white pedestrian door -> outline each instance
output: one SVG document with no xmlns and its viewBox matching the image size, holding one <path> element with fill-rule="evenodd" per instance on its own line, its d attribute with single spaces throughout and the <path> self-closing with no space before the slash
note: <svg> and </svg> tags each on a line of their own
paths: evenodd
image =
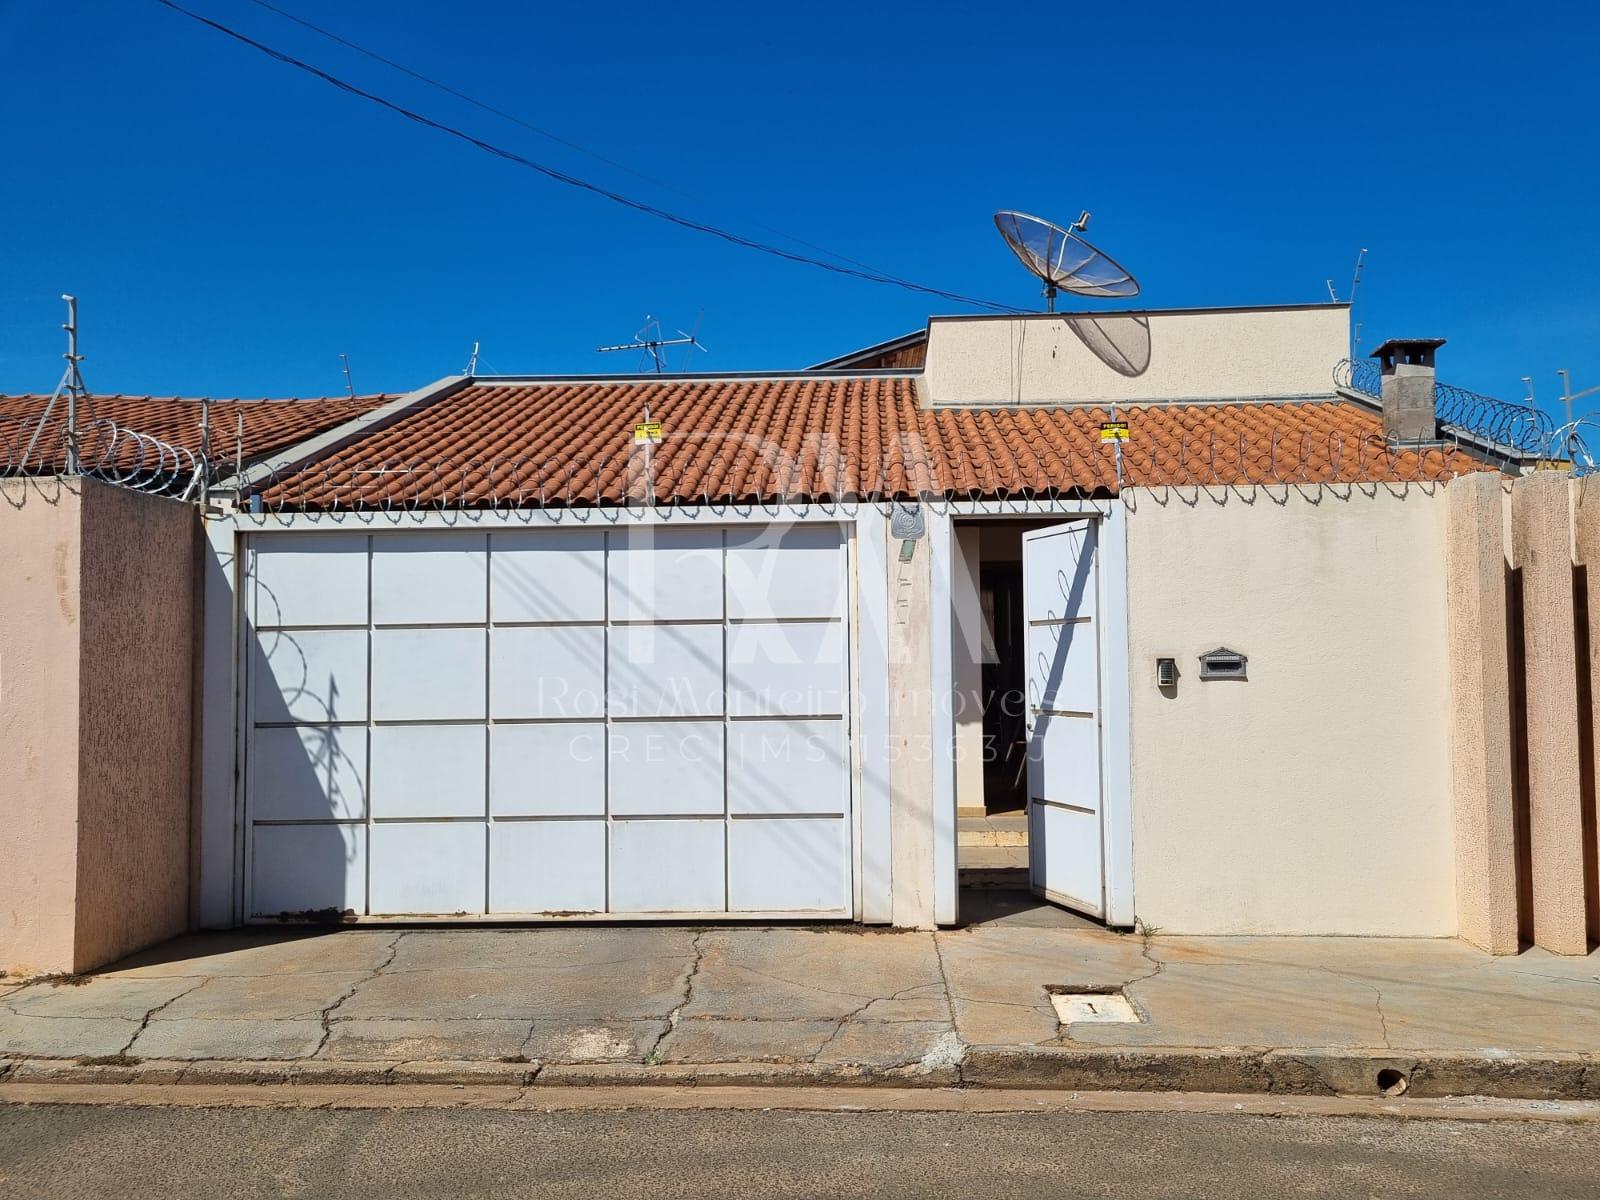
<svg viewBox="0 0 1600 1200">
<path fill-rule="evenodd" d="M 1031 888 L 1036 894 L 1067 907 L 1096 916 L 1105 915 L 1102 789 L 1101 785 L 1099 637 L 1095 567 L 1096 521 L 1084 519 L 1023 533 L 1024 605 L 1027 670 L 1027 770 Z"/>
</svg>

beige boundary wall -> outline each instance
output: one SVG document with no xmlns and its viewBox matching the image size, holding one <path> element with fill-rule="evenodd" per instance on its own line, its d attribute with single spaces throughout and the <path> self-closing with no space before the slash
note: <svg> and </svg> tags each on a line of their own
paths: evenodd
<svg viewBox="0 0 1600 1200">
<path fill-rule="evenodd" d="M 1594 694 L 1600 675 L 1600 603 L 1587 602 L 1588 572 L 1600 572 L 1600 482 L 1544 473 L 1512 483 L 1492 474 L 1436 485 L 1130 491 L 1126 493 L 1135 907 L 1139 919 L 1170 932 L 1460 936 L 1497 953 L 1530 941 L 1560 953 L 1582 953 L 1597 933 Z M 193 651 L 198 516 L 191 506 L 96 484 L 9 480 L 0 485 L 0 750 L 0 971 L 83 970 L 178 932 L 188 925 Z M 938 917 L 939 861 L 926 742 L 931 704 L 928 542 L 909 563 L 892 562 L 878 538 L 867 582 L 887 567 L 887 714 L 899 752 L 892 763 L 893 895 L 874 898 L 869 919 L 926 927 Z M 1197 655 L 1222 644 L 1250 656 L 1247 681 L 1200 681 Z M 1155 658 L 1176 657 L 1181 678 L 1169 693 L 1154 686 Z"/>
<path fill-rule="evenodd" d="M 191 745 L 198 517 L 193 506 L 82 480 L 0 480 L 0 553 L 7 584 L 0 592 L 0 969 L 10 974 L 85 970 L 185 930 L 189 921 Z"/>
<path fill-rule="evenodd" d="M 1594 698 L 1600 679 L 1600 601 L 1593 583 L 1600 578 L 1600 477 L 1571 480 L 1565 473 L 1541 472 L 1509 483 L 1494 477 L 1458 480 L 1449 487 L 1453 669 L 1458 732 L 1454 762 L 1462 936 L 1493 953 L 1512 953 L 1528 942 L 1559 954 L 1584 954 L 1600 937 L 1600 836 L 1596 833 Z"/>
<path fill-rule="evenodd" d="M 1450 760 L 1450 691 L 1445 623 L 1444 488 L 1396 485 L 1376 487 L 1134 490 L 1127 495 L 1135 907 L 1141 921 L 1171 933 L 1450 936 L 1457 932 Z M 1200 680 L 1198 656 L 1221 645 L 1248 655 L 1247 680 Z M 1169 692 L 1155 686 L 1155 659 L 1175 657 L 1180 679 Z"/>
<path fill-rule="evenodd" d="M 1130 493 L 1129 560 L 1135 888 L 1139 918 L 1173 932 L 1456 935 L 1492 953 L 1510 954 L 1530 944 L 1561 954 L 1584 954 L 1600 940 L 1600 846 L 1594 789 L 1600 765 L 1593 696 L 1600 691 L 1600 604 L 1590 580 L 1600 578 L 1600 478 L 1542 472 L 1514 480 L 1489 472 L 1438 485 Z M 1197 654 L 1222 644 L 1249 655 L 1248 681 L 1199 681 Z M 1179 686 L 1165 694 L 1152 682 L 1156 656 L 1179 659 Z"/>
<path fill-rule="evenodd" d="M 1516 814 L 1510 654 L 1502 478 L 1488 474 L 1454 481 L 1447 492 L 1447 630 L 1450 642 L 1451 678 L 1452 764 L 1460 936 L 1493 954 L 1515 953 L 1519 945 Z"/>
</svg>

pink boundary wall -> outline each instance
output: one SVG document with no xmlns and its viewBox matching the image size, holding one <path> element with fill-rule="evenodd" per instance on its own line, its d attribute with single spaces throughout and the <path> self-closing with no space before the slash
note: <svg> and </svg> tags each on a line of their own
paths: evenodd
<svg viewBox="0 0 1600 1200">
<path fill-rule="evenodd" d="M 82 480 L 0 480 L 0 805 L 0 969 L 9 975 L 88 970 L 189 927 L 189 855 L 198 516 L 193 506 Z"/>
</svg>

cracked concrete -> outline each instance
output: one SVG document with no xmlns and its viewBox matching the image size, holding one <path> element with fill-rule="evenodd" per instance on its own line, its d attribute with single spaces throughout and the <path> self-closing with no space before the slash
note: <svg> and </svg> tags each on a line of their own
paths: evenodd
<svg viewBox="0 0 1600 1200">
<path fill-rule="evenodd" d="M 361 984 L 376 979 L 384 969 L 392 965 L 397 955 L 400 943 L 407 934 L 403 931 L 396 935 L 389 945 L 387 954 L 383 960 L 374 967 L 370 973 L 354 981 L 329 1005 L 320 1012 L 319 1017 L 321 1035 L 311 1057 L 323 1051 L 331 1034 L 333 1015 L 345 1003 L 352 998 Z"/>
<path fill-rule="evenodd" d="M 691 945 L 694 956 L 693 961 L 684 976 L 682 995 L 678 1002 L 667 1015 L 664 1027 L 644 1056 L 644 1062 L 653 1063 L 661 1058 L 662 1044 L 678 1027 L 683 1011 L 693 999 L 695 981 L 705 960 L 704 941 L 709 931 L 703 931 L 695 936 Z"/>
<path fill-rule="evenodd" d="M 25 982 L 0 995 L 0 1073 L 41 1078 L 78 1071 L 70 1059 L 117 1059 L 110 1069 L 162 1078 L 274 1075 L 311 1079 L 470 1079 L 510 1073 L 527 1082 L 920 1080 L 939 1083 L 1173 1086 L 1175 1080 L 1250 1088 L 1329 1088 L 1366 1083 L 1379 1062 L 1443 1089 L 1486 1076 L 1541 1095 L 1600 1085 L 1600 954 L 1574 960 L 1537 952 L 1497 960 L 1453 941 L 1131 936 L 1083 925 L 1007 919 L 956 930 L 865 935 L 853 929 L 603 926 L 490 929 L 357 929 L 318 933 L 266 930 L 186 937 L 113 966 L 79 987 Z M 1121 988 L 1144 1019 L 1136 1024 L 1059 1024 L 1046 988 Z"/>
<path fill-rule="evenodd" d="M 1392 1049 L 1387 1018 L 1384 1010 L 1382 989 L 1375 983 L 1369 981 L 1351 980 L 1328 968 L 1324 968 L 1337 978 L 1344 979 L 1349 982 L 1355 982 L 1370 989 L 1373 995 L 1374 1008 L 1380 1024 L 1382 1044 L 1386 1049 Z"/>
<path fill-rule="evenodd" d="M 208 981 L 203 978 L 193 982 L 191 986 L 172 997 L 157 1004 L 146 1012 L 137 1027 L 120 1053 L 128 1056 L 136 1043 L 149 1027 L 152 1020 L 174 1003 L 202 988 Z"/>
</svg>

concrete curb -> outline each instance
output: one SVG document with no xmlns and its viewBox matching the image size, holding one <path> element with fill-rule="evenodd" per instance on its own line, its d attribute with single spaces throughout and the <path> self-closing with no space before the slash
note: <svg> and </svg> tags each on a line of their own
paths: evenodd
<svg viewBox="0 0 1600 1200">
<path fill-rule="evenodd" d="M 929 1068 L 920 1066 L 873 1067 L 854 1064 L 737 1062 L 706 1064 L 552 1064 L 542 1067 L 535 1080 L 535 1085 L 562 1086 L 639 1086 L 646 1085 L 703 1086 L 864 1087 L 951 1087 L 962 1085 L 959 1067 L 953 1065 Z"/>
<path fill-rule="evenodd" d="M 705 1064 L 553 1064 L 482 1061 L 341 1062 L 337 1061 L 141 1060 L 105 1064 L 61 1059 L 0 1059 L 0 1083 L 348 1085 L 429 1084 L 457 1086 L 560 1087 L 709 1086 L 950 1088 L 1219 1093 L 1312 1096 L 1408 1096 L 1434 1098 L 1471 1095 L 1533 1100 L 1600 1100 L 1600 1054 L 1433 1054 L 1335 1049 L 1006 1047 L 969 1047 L 959 1065 L 876 1067 L 848 1064 L 738 1062 Z"/>
<path fill-rule="evenodd" d="M 1511 1099 L 1600 1099 L 1600 1056 L 1556 1053 L 1527 1056 L 1497 1053 L 1425 1053 L 1388 1050 L 1221 1048 L 1050 1048 L 969 1047 L 962 1068 L 962 1082 L 973 1087 L 1257 1093 L 1293 1095 L 1418 1096 L 1486 1095 Z"/>
<path fill-rule="evenodd" d="M 919 1066 L 873 1068 L 852 1064 L 773 1063 L 661 1064 L 612 1063 L 572 1064 L 508 1063 L 480 1060 L 384 1062 L 328 1061 L 145 1060 L 100 1064 L 62 1059 L 20 1059 L 0 1063 L 0 1082 L 12 1083 L 350 1085 L 418 1084 L 579 1087 L 697 1086 L 866 1087 L 953 1087 L 961 1084 L 958 1067 L 926 1068 Z"/>
</svg>

